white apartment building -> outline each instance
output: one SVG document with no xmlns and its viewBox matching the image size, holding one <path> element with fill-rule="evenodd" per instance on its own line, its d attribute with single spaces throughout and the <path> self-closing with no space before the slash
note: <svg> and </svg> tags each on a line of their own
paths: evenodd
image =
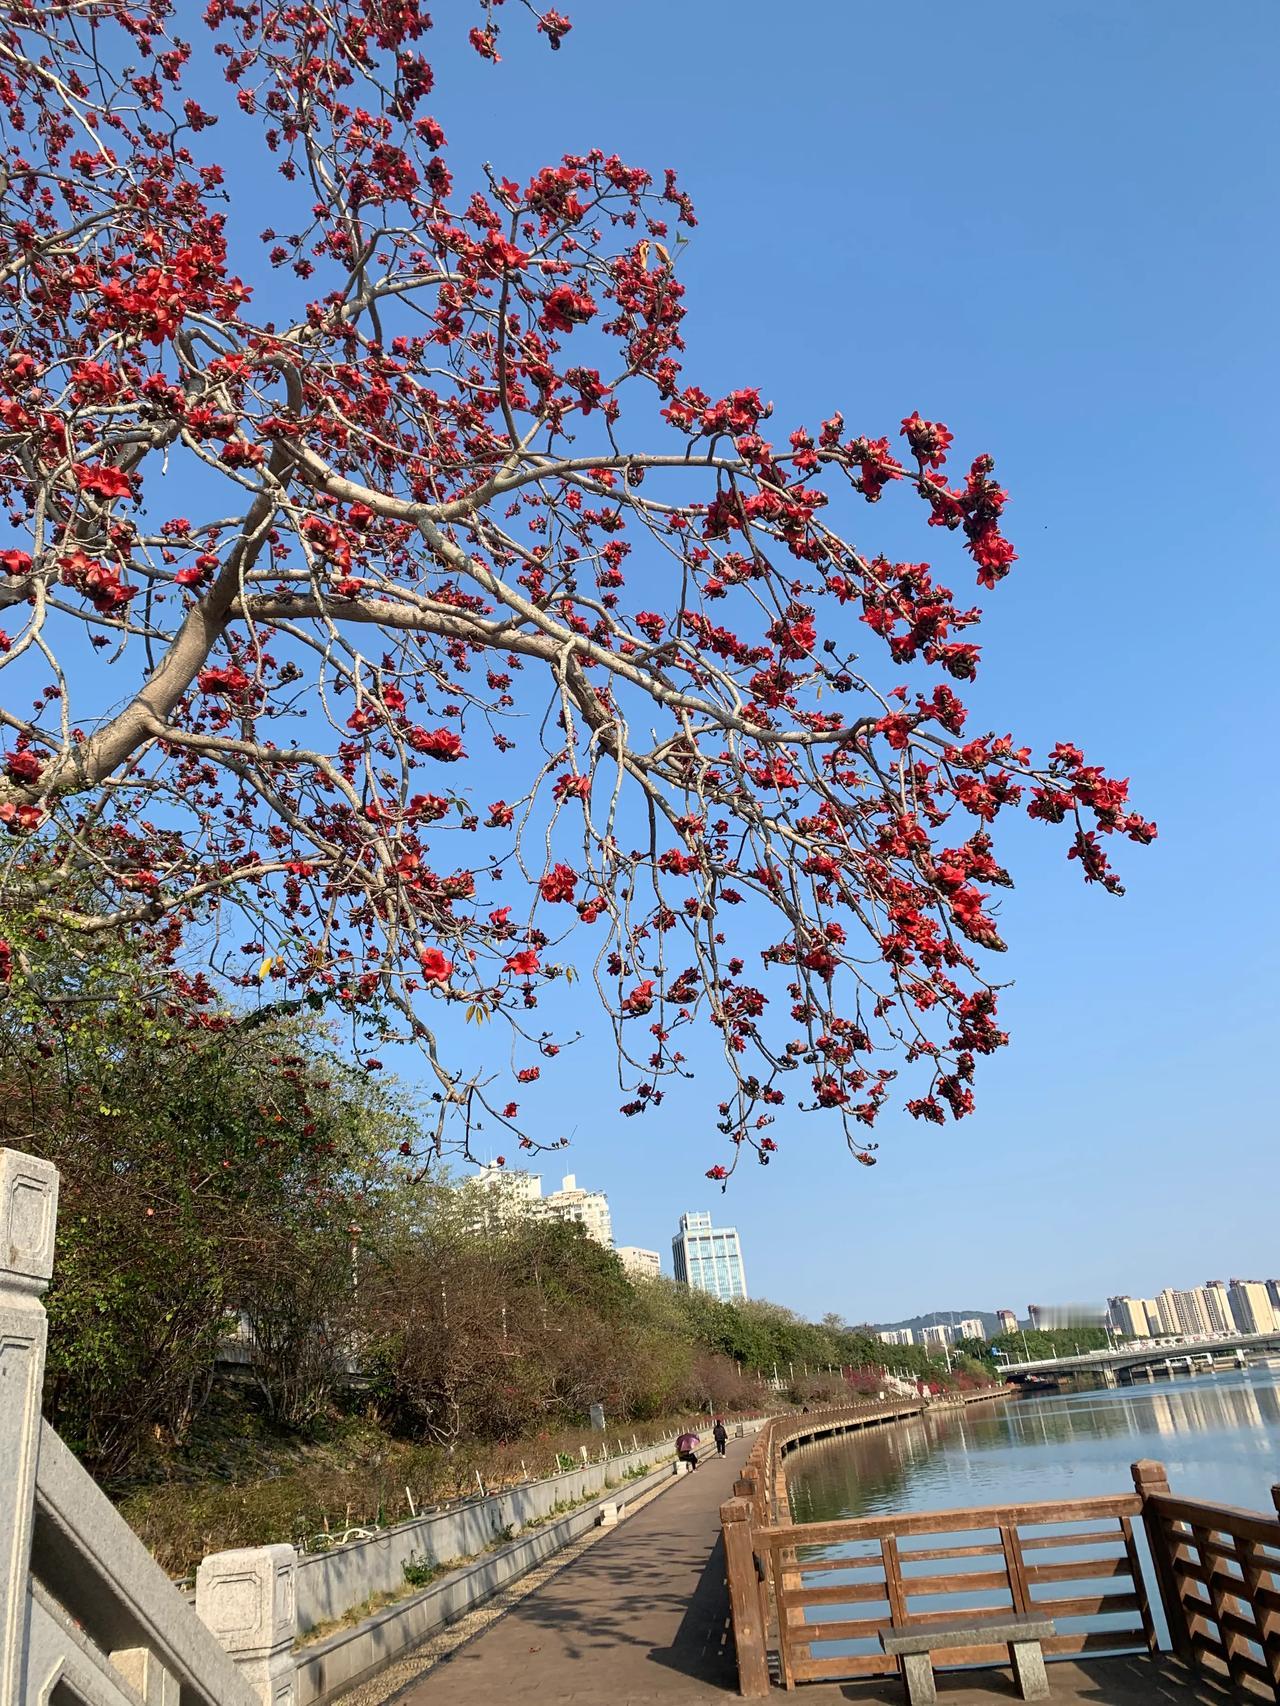
<svg viewBox="0 0 1280 1706">
<path fill-rule="evenodd" d="M 1236 1328 L 1228 1290 L 1223 1281 L 1207 1281 L 1201 1292 L 1212 1327 L 1212 1331 L 1225 1334 L 1234 1332 Z"/>
<path fill-rule="evenodd" d="M 921 1340 L 924 1345 L 935 1347 L 945 1347 L 951 1343 L 952 1329 L 944 1324 L 936 1324 L 922 1329 Z"/>
<path fill-rule="evenodd" d="M 633 1278 L 646 1279 L 657 1279 L 661 1273 L 661 1260 L 659 1252 L 632 1246 L 620 1246 L 615 1250 L 626 1272 Z"/>
<path fill-rule="evenodd" d="M 987 1336 L 985 1326 L 980 1318 L 963 1318 L 956 1325 L 955 1332 L 958 1339 L 985 1340 Z"/>
<path fill-rule="evenodd" d="M 1247 1333 L 1262 1333 L 1276 1330 L 1277 1320 L 1267 1285 L 1263 1282 L 1232 1279 L 1230 1283 L 1230 1302 L 1235 1321 L 1240 1331 Z"/>
<path fill-rule="evenodd" d="M 913 1345 L 915 1341 L 913 1329 L 908 1328 L 880 1331 L 877 1336 L 883 1343 L 895 1345 Z"/>
<path fill-rule="evenodd" d="M 1158 1336 L 1160 1330 L 1158 1324 L 1158 1307 L 1153 1300 L 1145 1300 L 1122 1295 L 1109 1299 L 1109 1305 L 1113 1326 L 1121 1338 L 1127 1339 Z"/>
<path fill-rule="evenodd" d="M 470 1196 L 478 1228 L 489 1230 L 504 1227 L 519 1219 L 534 1213 L 541 1200 L 541 1175 L 519 1170 L 509 1170 L 491 1163 L 480 1167 L 475 1174 L 463 1180 L 459 1188 Z"/>
<path fill-rule="evenodd" d="M 1001 1309 L 996 1312 L 1001 1332 L 1007 1334 L 1015 1333 L 1018 1329 L 1018 1319 L 1015 1312 L 1007 1309 Z"/>
<path fill-rule="evenodd" d="M 502 1228 L 521 1218 L 554 1219 L 582 1224 L 587 1235 L 606 1248 L 612 1248 L 611 1216 L 606 1194 L 579 1188 L 574 1175 L 565 1176 L 560 1190 L 543 1195 L 541 1175 L 489 1164 L 482 1167 L 459 1188 L 472 1194 L 477 1226 L 486 1229 Z"/>
<path fill-rule="evenodd" d="M 611 1216 L 606 1193 L 589 1190 L 577 1186 L 576 1175 L 564 1176 L 561 1189 L 547 1194 L 533 1209 L 540 1217 L 580 1223 L 588 1235 L 606 1248 L 613 1248 Z"/>
</svg>

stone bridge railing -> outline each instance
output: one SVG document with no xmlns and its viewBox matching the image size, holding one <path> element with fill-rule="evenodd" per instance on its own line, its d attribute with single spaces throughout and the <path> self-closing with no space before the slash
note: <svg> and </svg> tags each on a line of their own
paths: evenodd
<svg viewBox="0 0 1280 1706">
<path fill-rule="evenodd" d="M 41 1414 L 47 1319 L 41 1299 L 52 1274 L 59 1176 L 51 1164 L 5 1148 L 0 1153 L 0 1706 L 42 1706 L 53 1699 L 90 1706 L 293 1706 L 295 1696 L 296 1556 L 290 1545 L 217 1553 L 200 1565 L 194 1611 Z"/>
</svg>

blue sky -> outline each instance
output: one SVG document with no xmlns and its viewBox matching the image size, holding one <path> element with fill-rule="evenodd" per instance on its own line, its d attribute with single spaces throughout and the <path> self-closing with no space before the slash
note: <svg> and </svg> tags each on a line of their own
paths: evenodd
<svg viewBox="0 0 1280 1706">
<path fill-rule="evenodd" d="M 1133 780 L 1135 803 L 1162 827 L 1154 849 L 1124 849 L 1125 900 L 1083 889 L 1054 834 L 1027 824 L 1004 843 L 1020 885 L 1004 908 L 1012 1047 L 980 1079 L 978 1115 L 942 1130 L 888 1117 L 877 1169 L 857 1168 L 816 1119 L 800 1120 L 774 1167 L 741 1171 L 724 1199 L 701 1175 L 713 1152 L 706 1086 L 669 1096 L 657 1120 L 621 1118 L 603 1050 L 580 1050 L 554 1090 L 576 1135 L 564 1167 L 611 1193 L 617 1238 L 664 1250 L 682 1209 L 709 1207 L 741 1228 L 752 1290 L 810 1312 L 885 1319 L 936 1306 L 1009 1306 L 1280 1270 L 1275 1220 L 1274 1003 L 1276 814 L 1263 742 L 1275 678 L 1276 444 L 1270 421 L 1277 378 L 1274 87 L 1280 16 L 1271 4 L 1087 3 L 898 6 L 577 0 L 574 33 L 553 57 L 509 17 L 499 69 L 451 61 L 438 104 L 455 164 L 487 158 L 512 177 L 564 151 L 598 144 L 656 169 L 676 165 L 702 221 L 682 263 L 690 306 L 688 373 L 709 390 L 758 383 L 787 424 L 842 406 L 851 427 L 878 435 L 914 408 L 953 427 L 959 453 L 992 450 L 1012 494 L 1008 525 L 1022 559 L 990 604 L 974 716 L 1043 746 L 1064 737 Z M 886 503 L 866 514 L 862 537 L 953 566 L 947 545 Z"/>
<path fill-rule="evenodd" d="M 783 1153 L 768 1170 L 744 1165 L 725 1198 L 702 1175 L 720 1155 L 711 1078 L 671 1091 L 657 1116 L 624 1119 L 603 1028 L 584 1010 L 587 1038 L 527 1106 L 573 1135 L 573 1148 L 542 1169 L 609 1190 L 618 1241 L 669 1249 L 679 1212 L 707 1207 L 742 1230 L 751 1290 L 811 1313 L 884 1320 L 935 1307 L 1013 1307 L 1280 1270 L 1274 1203 L 1275 809 L 1264 743 L 1276 695 L 1277 383 L 1274 88 L 1280 17 L 1270 0 L 1207 11 L 1180 0 L 1043 0 L 1037 5 L 869 7 L 827 0 L 792 9 L 745 0 L 573 0 L 574 32 L 554 55 L 508 3 L 497 69 L 468 53 L 456 7 L 438 7 L 439 116 L 464 193 L 485 159 L 511 178 L 597 144 L 656 171 L 675 165 L 701 219 L 681 262 L 689 305 L 687 376 L 713 394 L 752 384 L 774 401 L 777 435 L 842 408 L 850 431 L 892 435 L 912 408 L 953 428 L 957 465 L 989 449 L 1012 496 L 1006 523 L 1022 559 L 987 605 L 970 729 L 1010 730 L 1042 752 L 1057 739 L 1078 740 L 1091 760 L 1132 778 L 1134 805 L 1162 830 L 1154 849 L 1121 848 L 1124 901 L 1082 887 L 1061 832 L 1002 820 L 1000 850 L 1019 882 L 1001 911 L 1011 1048 L 980 1073 L 976 1117 L 937 1129 L 887 1111 L 875 1170 L 851 1162 L 836 1130 L 809 1116 L 777 1127 Z M 919 506 L 892 491 L 878 508 L 856 511 L 857 542 L 911 558 L 929 554 L 946 583 L 973 586 L 958 541 L 925 528 Z M 234 133 L 221 131 L 241 239 L 270 221 L 275 181 L 248 173 Z M 272 314 L 266 278 L 253 310 Z"/>
</svg>

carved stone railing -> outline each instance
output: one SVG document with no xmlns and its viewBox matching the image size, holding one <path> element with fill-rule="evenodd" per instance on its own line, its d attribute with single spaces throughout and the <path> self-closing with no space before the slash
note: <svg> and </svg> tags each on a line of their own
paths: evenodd
<svg viewBox="0 0 1280 1706">
<path fill-rule="evenodd" d="M 0 1706 L 42 1706 L 54 1696 L 89 1706 L 294 1706 L 295 1555 L 291 1546 L 273 1546 L 212 1555 L 200 1567 L 194 1611 L 40 1413 L 48 1322 L 41 1299 L 53 1273 L 59 1175 L 51 1164 L 5 1148 L 0 1151 Z"/>
</svg>

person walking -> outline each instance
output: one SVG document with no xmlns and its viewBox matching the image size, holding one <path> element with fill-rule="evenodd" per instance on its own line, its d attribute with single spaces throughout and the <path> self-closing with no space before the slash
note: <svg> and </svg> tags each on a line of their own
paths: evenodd
<svg viewBox="0 0 1280 1706">
<path fill-rule="evenodd" d="M 713 1436 L 718 1456 L 722 1457 L 726 1456 L 727 1436 L 727 1430 L 723 1421 L 720 1417 L 715 1417 L 713 1429 Z"/>
</svg>

